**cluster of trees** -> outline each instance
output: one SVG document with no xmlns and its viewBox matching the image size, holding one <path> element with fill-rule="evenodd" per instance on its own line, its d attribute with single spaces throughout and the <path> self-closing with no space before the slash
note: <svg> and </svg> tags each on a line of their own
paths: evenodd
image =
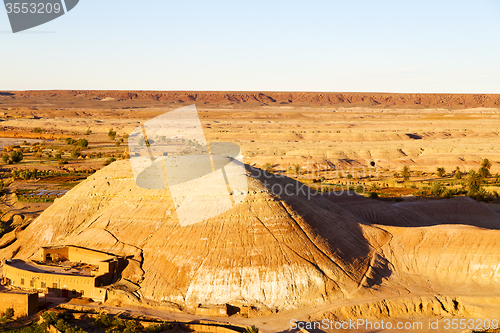
<svg viewBox="0 0 500 333">
<path fill-rule="evenodd" d="M 23 153 L 20 151 L 13 151 L 9 154 L 4 154 L 2 157 L 2 162 L 6 164 L 9 164 L 18 163 L 22 161 L 24 157 Z"/>
<path fill-rule="evenodd" d="M 77 140 L 76 140 L 72 138 L 67 138 L 63 140 L 69 145 L 73 145 L 76 146 L 80 148 L 87 148 L 89 143 L 88 144 L 88 140 L 82 138 Z"/>
<path fill-rule="evenodd" d="M 66 333 L 88 333 L 83 330 L 76 327 L 69 325 L 67 321 L 73 318 L 73 316 L 65 312 L 58 313 L 49 311 L 42 313 L 42 317 L 45 322 L 41 328 L 47 329 L 47 324 L 53 325 L 57 329 L 61 332 Z"/>
<path fill-rule="evenodd" d="M 492 165 L 489 160 L 485 158 L 481 163 L 480 167 L 477 172 L 482 178 L 487 178 L 492 176 L 490 172 Z M 409 167 L 405 165 L 401 171 L 401 175 L 405 181 L 410 180 L 411 172 Z M 464 174 L 457 165 L 453 173 L 453 178 L 458 179 L 462 179 Z M 447 173 L 445 167 L 437 167 L 436 172 L 437 176 L 441 178 L 445 177 Z M 395 172 L 395 178 L 399 178 L 399 173 Z"/>
<path fill-rule="evenodd" d="M 491 162 L 487 158 L 482 160 L 479 170 L 471 170 L 465 174 L 457 166 L 453 173 L 453 178 L 457 179 L 461 179 L 466 176 L 464 184 L 465 186 L 465 190 L 446 188 L 442 182 L 437 181 L 432 183 L 430 187 L 419 193 L 424 193 L 429 190 L 431 196 L 451 197 L 460 194 L 465 194 L 478 200 L 482 200 L 488 195 L 486 191 L 482 186 L 486 181 L 487 178 L 492 176 L 490 170 L 492 166 Z M 408 166 L 404 166 L 401 173 L 401 174 L 406 182 L 410 179 L 411 172 Z M 441 178 L 446 177 L 446 170 L 442 167 L 438 167 L 436 170 L 436 174 Z M 497 177 L 497 181 L 500 180 L 500 177 Z"/>
<path fill-rule="evenodd" d="M 31 170 L 27 169 L 22 169 L 24 170 L 12 170 L 11 173 L 13 178 L 16 179 L 20 179 L 24 180 L 35 179 L 39 178 L 39 177 L 47 174 L 41 172 L 36 169 Z"/>
</svg>

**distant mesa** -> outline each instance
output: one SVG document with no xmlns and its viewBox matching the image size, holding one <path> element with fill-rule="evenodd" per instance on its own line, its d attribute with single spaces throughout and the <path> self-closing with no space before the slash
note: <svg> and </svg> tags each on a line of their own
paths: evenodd
<svg viewBox="0 0 500 333">
<path fill-rule="evenodd" d="M 233 91 L 224 92 L 218 91 L 103 91 L 81 90 L 55 90 L 53 91 L 25 91 L 13 92 L 17 98 L 40 97 L 55 99 L 68 98 L 99 101 L 105 99 L 109 101 L 114 98 L 116 103 L 135 100 L 142 101 L 155 101 L 170 104 L 189 103 L 225 105 L 243 104 L 251 106 L 259 106 L 263 105 L 287 108 L 291 106 L 312 105 L 350 107 L 375 107 L 379 108 L 388 107 L 394 108 L 398 107 L 409 108 L 477 108 L 481 107 L 494 108 L 500 107 L 500 94 L 435 94 L 405 93 L 360 93 L 338 92 L 255 92 Z"/>
</svg>

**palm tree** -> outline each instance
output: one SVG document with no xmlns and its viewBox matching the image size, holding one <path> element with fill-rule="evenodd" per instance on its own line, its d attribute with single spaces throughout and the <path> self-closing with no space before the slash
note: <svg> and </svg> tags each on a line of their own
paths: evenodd
<svg viewBox="0 0 500 333">
<path fill-rule="evenodd" d="M 478 193 L 480 191 L 482 182 L 483 182 L 482 176 L 477 172 L 473 170 L 471 170 L 468 174 L 467 179 L 468 195 L 474 195 Z"/>
<path fill-rule="evenodd" d="M 409 167 L 405 165 L 402 170 L 402 173 L 401 173 L 404 180 L 404 181 L 408 181 L 410 178 L 410 171 Z"/>
<path fill-rule="evenodd" d="M 443 177 L 446 173 L 445 168 L 441 167 L 438 167 L 437 170 L 437 174 L 439 177 Z"/>
<path fill-rule="evenodd" d="M 481 162 L 481 167 L 486 169 L 489 170 L 490 170 L 490 169 L 492 165 L 490 161 L 486 158 Z"/>
<path fill-rule="evenodd" d="M 490 171 L 491 166 L 492 166 L 491 162 L 487 159 L 486 158 L 481 162 L 481 166 L 478 172 L 481 176 L 481 177 L 486 178 L 490 176 L 491 176 Z"/>
</svg>

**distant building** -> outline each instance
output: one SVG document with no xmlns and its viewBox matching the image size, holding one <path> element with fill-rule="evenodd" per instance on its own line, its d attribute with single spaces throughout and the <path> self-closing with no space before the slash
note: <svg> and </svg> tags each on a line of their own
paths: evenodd
<svg viewBox="0 0 500 333">
<path fill-rule="evenodd" d="M 106 253 L 73 246 L 62 246 L 60 247 L 45 247 L 40 249 L 38 260 L 24 261 L 15 259 L 11 260 L 5 260 L 3 267 L 3 284 L 11 288 L 16 287 L 20 289 L 61 297 L 86 297 L 98 301 L 106 301 L 107 290 L 102 287 L 113 283 L 119 272 L 123 259 Z"/>
</svg>

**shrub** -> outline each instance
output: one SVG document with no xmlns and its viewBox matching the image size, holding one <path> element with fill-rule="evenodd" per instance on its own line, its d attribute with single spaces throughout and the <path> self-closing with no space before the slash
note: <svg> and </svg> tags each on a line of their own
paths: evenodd
<svg viewBox="0 0 500 333">
<path fill-rule="evenodd" d="M 12 308 L 7 308 L 3 315 L 4 317 L 8 319 L 12 319 L 14 316 L 14 309 Z"/>
<path fill-rule="evenodd" d="M 458 166 L 457 165 L 456 170 L 454 174 L 454 178 L 457 179 L 462 179 L 463 174 Z"/>
<path fill-rule="evenodd" d="M 79 147 L 84 148 L 88 147 L 88 140 L 81 138 L 83 139 L 79 139 L 75 144 Z"/>
<path fill-rule="evenodd" d="M 445 189 L 444 185 L 442 183 L 438 182 L 433 182 L 431 186 L 430 192 L 431 190 L 431 195 L 436 196 L 440 196 L 444 193 Z"/>
<path fill-rule="evenodd" d="M 6 154 L 2 156 L 2 159 L 3 163 L 8 163 L 10 159 L 9 155 Z"/>
<path fill-rule="evenodd" d="M 410 171 L 409 167 L 405 165 L 402 170 L 401 174 L 404 180 L 404 181 L 408 181 L 410 178 Z"/>
<path fill-rule="evenodd" d="M 25 180 L 34 179 L 38 178 L 40 176 L 40 172 L 36 169 L 30 170 L 28 169 L 24 169 L 26 170 L 13 170 L 11 173 L 13 178 L 16 179 L 21 179 Z"/>
<path fill-rule="evenodd" d="M 52 311 L 47 311 L 42 313 L 42 317 L 46 323 L 54 325 L 56 323 L 59 318 L 57 314 L 58 313 L 56 313 Z"/>
<path fill-rule="evenodd" d="M 106 166 L 114 162 L 115 161 L 117 160 L 113 157 L 109 158 L 104 162 L 105 167 Z"/>
<path fill-rule="evenodd" d="M 95 319 L 95 324 L 102 327 L 107 328 L 111 326 L 112 324 L 112 322 L 110 318 L 107 314 L 101 313 Z"/>
<path fill-rule="evenodd" d="M 376 192 L 372 192 L 369 194 L 369 198 L 374 199 L 378 199 L 379 197 L 377 193 Z"/>
<path fill-rule="evenodd" d="M 38 127 L 36 127 L 32 129 L 32 132 L 35 133 L 44 133 L 45 131 L 46 130 Z"/>
<path fill-rule="evenodd" d="M 62 332 L 66 332 L 69 327 L 67 323 L 62 319 L 58 319 L 56 323 L 54 325 L 58 330 Z"/>
<path fill-rule="evenodd" d="M 74 158 L 79 158 L 77 157 L 81 156 L 81 152 L 77 149 L 73 150 L 71 153 L 71 157 Z"/>
<path fill-rule="evenodd" d="M 68 145 L 72 145 L 76 143 L 77 141 L 71 138 L 66 138 L 65 140 Z"/>
<path fill-rule="evenodd" d="M 478 173 L 481 177 L 486 178 L 490 176 L 491 176 L 489 169 L 487 169 L 483 167 L 482 167 L 478 169 Z"/>
<path fill-rule="evenodd" d="M 117 133 L 111 128 L 111 130 L 110 128 L 108 132 L 108 136 L 111 140 L 115 140 L 115 138 Z"/>
<path fill-rule="evenodd" d="M 15 152 L 11 152 L 10 157 L 10 158 L 14 163 L 18 163 L 22 161 L 23 160 L 23 156 L 22 152 L 18 151 L 13 151 Z"/>
<path fill-rule="evenodd" d="M 441 167 L 438 167 L 437 170 L 437 174 L 439 177 L 443 177 L 446 173 L 445 168 Z"/>
<path fill-rule="evenodd" d="M 486 168 L 484 169 L 490 170 L 490 169 L 492 165 L 490 161 L 486 158 L 481 162 L 481 168 Z"/>
<path fill-rule="evenodd" d="M 173 328 L 172 325 L 164 322 L 164 323 L 159 324 L 155 324 L 148 326 L 145 330 L 145 332 L 150 333 L 157 333 L 162 332 L 167 330 L 171 330 Z"/>
<path fill-rule="evenodd" d="M 244 331 L 244 333 L 259 333 L 259 329 L 254 325 L 250 326 L 252 327 L 246 327 Z"/>
</svg>

